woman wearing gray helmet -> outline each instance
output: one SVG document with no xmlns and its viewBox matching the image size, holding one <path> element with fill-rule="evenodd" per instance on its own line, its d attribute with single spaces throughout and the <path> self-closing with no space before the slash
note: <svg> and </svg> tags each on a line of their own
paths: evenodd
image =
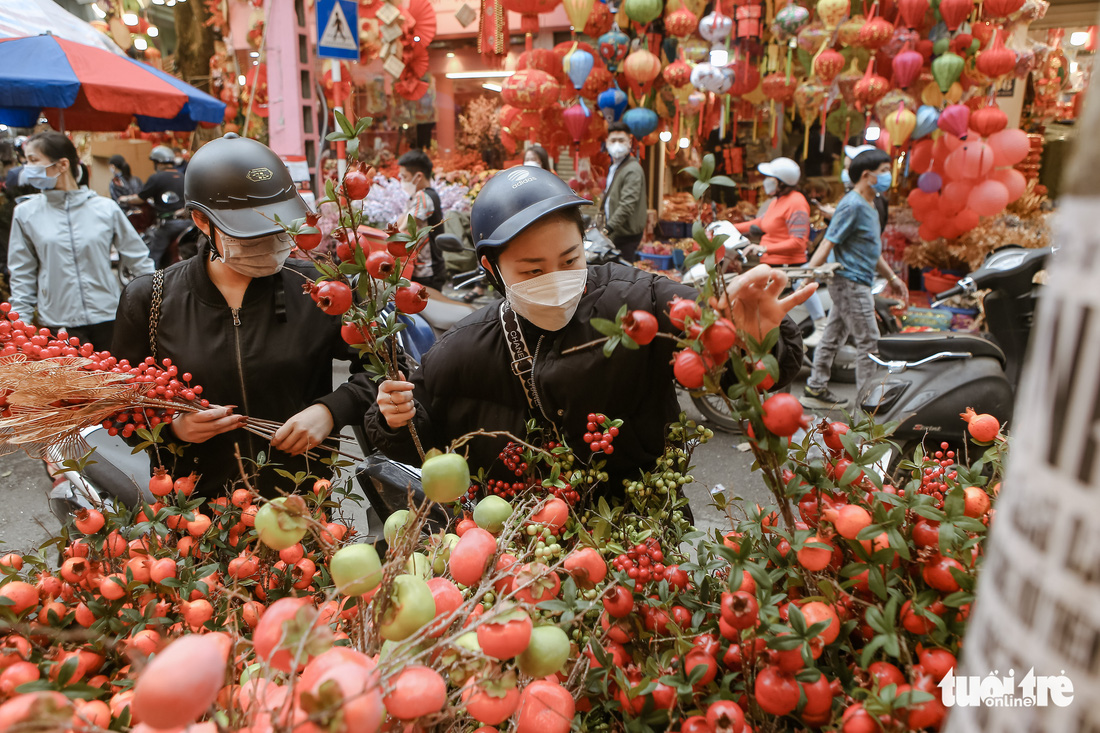
<svg viewBox="0 0 1100 733">
<path fill-rule="evenodd" d="M 619 263 L 586 267 L 580 207 L 588 203 L 551 172 L 522 166 L 500 172 L 485 185 L 472 208 L 471 224 L 480 262 L 507 297 L 471 315 L 440 339 L 408 382 L 384 381 L 364 426 L 372 442 L 393 459 L 419 462 L 405 425 L 413 420 L 425 448 L 445 448 L 454 438 L 479 430 L 506 430 L 522 437 L 531 418 L 567 441 L 584 461 L 588 458 L 582 438 L 590 412 L 625 420 L 608 460 L 609 486 L 616 487 L 656 459 L 664 450 L 666 427 L 679 413 L 670 361 L 675 347 L 670 339 L 658 339 L 636 351 L 618 349 L 607 359 L 598 345 L 575 349 L 602 336 L 589 324 L 592 318 L 614 319 L 622 305 L 655 313 L 662 332 L 673 333 L 666 306 L 675 297 L 696 298 L 695 289 Z M 777 297 L 787 278 L 763 266 L 731 282 L 728 294 L 736 313 L 752 314 L 738 325 L 759 336 L 782 324 L 782 338 L 777 348 L 781 383 L 791 381 L 801 364 L 801 343 L 795 326 L 784 314 L 814 291 L 812 287 L 781 300 Z M 497 457 L 507 440 L 480 436 L 467 443 L 472 468 L 501 472 Z"/>
<path fill-rule="evenodd" d="M 240 476 L 235 450 L 249 460 L 264 452 L 272 463 L 260 470 L 254 484 L 265 494 L 294 490 L 293 482 L 280 478 L 275 469 L 324 475 L 329 469 L 315 460 L 307 464 L 303 454 L 346 424 L 359 419 L 373 401 L 375 391 L 356 354 L 341 338 L 341 318 L 324 314 L 301 286 L 318 276 L 310 264 L 288 258 L 294 244 L 275 219 L 290 222 L 309 213 L 280 157 L 260 142 L 230 134 L 197 150 L 185 174 L 185 198 L 195 224 L 207 237 L 198 255 L 152 275 L 135 279 L 125 290 L 118 308 L 113 355 L 137 364 L 147 357 L 170 358 L 180 373 L 190 373 L 214 408 L 180 416 L 171 423 L 171 441 L 186 443 L 171 469 L 174 475 L 195 471 L 203 476 L 197 487 L 207 497 L 222 495 Z M 255 435 L 239 429 L 245 415 L 284 423 L 269 445 Z M 332 359 L 351 360 L 352 379 L 334 391 L 332 387 Z"/>
</svg>

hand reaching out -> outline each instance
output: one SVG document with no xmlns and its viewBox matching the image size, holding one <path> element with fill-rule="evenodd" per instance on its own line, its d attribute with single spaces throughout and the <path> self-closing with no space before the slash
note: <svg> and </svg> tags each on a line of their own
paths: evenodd
<svg viewBox="0 0 1100 733">
<path fill-rule="evenodd" d="M 744 331 L 755 340 L 761 341 L 767 333 L 778 327 L 784 316 L 795 307 L 806 301 L 817 289 L 817 283 L 809 283 L 785 297 L 780 297 L 788 281 L 787 275 L 766 265 L 760 265 L 732 279 L 727 286 L 725 295 L 712 303 L 713 307 L 728 315 L 739 329 Z"/>
</svg>

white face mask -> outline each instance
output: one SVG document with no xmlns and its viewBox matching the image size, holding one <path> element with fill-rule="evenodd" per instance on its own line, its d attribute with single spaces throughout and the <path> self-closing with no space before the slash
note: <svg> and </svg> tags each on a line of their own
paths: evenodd
<svg viewBox="0 0 1100 733">
<path fill-rule="evenodd" d="M 264 277 L 278 273 L 282 268 L 293 247 L 293 239 L 286 232 L 255 239 L 237 239 L 222 233 L 220 238 L 223 250 L 222 258 L 226 266 L 240 274 L 251 277 Z"/>
<path fill-rule="evenodd" d="M 401 186 L 404 191 L 408 197 L 412 198 L 415 194 L 417 190 L 415 182 L 411 181 L 402 181 Z"/>
<path fill-rule="evenodd" d="M 587 268 L 576 270 L 561 270 L 549 273 L 524 281 L 512 286 L 506 284 L 506 299 L 516 313 L 545 331 L 557 331 L 565 327 L 573 316 L 584 293 L 587 277 Z"/>
<path fill-rule="evenodd" d="M 620 161 L 629 155 L 630 149 L 629 144 L 617 141 L 607 143 L 607 153 L 616 161 Z"/>
<path fill-rule="evenodd" d="M 20 174 L 20 183 L 24 185 L 29 185 L 41 190 L 50 190 L 55 188 L 59 177 L 58 175 L 50 176 L 45 172 L 50 168 L 57 164 L 51 162 L 48 166 L 29 164 L 24 165 Z"/>
<path fill-rule="evenodd" d="M 540 162 L 535 160 L 526 160 L 523 165 L 527 166 L 536 167 L 542 167 Z"/>
<path fill-rule="evenodd" d="M 773 195 L 776 191 L 778 187 L 778 179 L 771 177 L 765 177 L 763 181 L 763 189 L 767 195 Z"/>
</svg>

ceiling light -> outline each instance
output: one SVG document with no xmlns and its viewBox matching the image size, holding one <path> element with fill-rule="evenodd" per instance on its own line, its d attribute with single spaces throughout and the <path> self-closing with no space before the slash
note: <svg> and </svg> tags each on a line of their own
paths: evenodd
<svg viewBox="0 0 1100 733">
<path fill-rule="evenodd" d="M 455 53 L 453 52 L 447 52 L 446 55 L 447 58 L 455 58 Z"/>
<path fill-rule="evenodd" d="M 138 26 L 138 16 L 133 13 L 122 13 L 122 19 L 123 23 L 127 26 Z"/>
<path fill-rule="evenodd" d="M 452 72 L 445 74 L 446 78 L 453 79 L 507 78 L 513 75 L 514 71 L 480 70 L 474 71 Z"/>
<path fill-rule="evenodd" d="M 880 136 L 881 132 L 880 128 L 874 125 L 866 127 L 865 138 L 866 142 L 873 142 L 878 140 Z"/>
<path fill-rule="evenodd" d="M 1086 45 L 1089 39 L 1089 33 L 1086 31 L 1071 32 L 1070 41 L 1071 45 L 1080 47 Z"/>
<path fill-rule="evenodd" d="M 260 54 L 259 53 L 258 51 L 251 51 L 249 55 L 250 55 L 251 58 L 258 58 Z"/>
<path fill-rule="evenodd" d="M 502 92 L 502 86 L 497 84 L 485 83 L 481 85 L 484 89 L 495 92 Z"/>
<path fill-rule="evenodd" d="M 239 86 L 243 86 L 245 85 L 247 80 L 244 74 L 238 76 L 238 84 Z"/>
<path fill-rule="evenodd" d="M 144 37 L 138 37 L 134 39 L 133 44 L 134 48 L 140 51 L 144 51 L 148 48 L 148 44 Z"/>
<path fill-rule="evenodd" d="M 723 48 L 715 48 L 710 51 L 710 64 L 717 67 L 723 67 L 727 65 L 729 56 L 728 51 Z"/>
<path fill-rule="evenodd" d="M 421 41 L 421 37 L 419 35 L 415 35 L 417 36 L 414 36 L 414 42 L 420 43 L 419 42 Z"/>
<path fill-rule="evenodd" d="M 409 126 L 407 123 L 403 123 L 402 125 L 402 129 L 405 130 L 406 130 L 410 127 Z"/>
<path fill-rule="evenodd" d="M 685 149 L 690 146 L 690 142 L 689 138 L 685 137 L 681 137 L 679 141 L 679 148 Z"/>
<path fill-rule="evenodd" d="M 159 30 L 156 26 L 150 25 L 147 30 L 147 35 L 150 37 L 159 37 Z"/>
<path fill-rule="evenodd" d="M 662 142 L 666 143 L 672 140 L 672 134 L 669 130 L 664 130 L 659 134 L 659 138 Z"/>
</svg>

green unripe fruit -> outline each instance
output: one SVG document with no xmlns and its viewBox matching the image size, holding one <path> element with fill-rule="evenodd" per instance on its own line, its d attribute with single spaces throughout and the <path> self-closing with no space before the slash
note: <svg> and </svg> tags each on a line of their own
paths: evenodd
<svg viewBox="0 0 1100 733">
<path fill-rule="evenodd" d="M 412 516 L 408 510 L 397 510 L 390 515 L 386 520 L 384 524 L 384 536 L 388 545 L 394 545 L 398 534 L 410 523 Z"/>
<path fill-rule="evenodd" d="M 445 453 L 430 457 L 423 464 L 421 474 L 422 489 L 427 497 L 439 503 L 447 503 L 455 501 L 464 495 L 470 487 L 470 472 L 465 458 L 455 453 Z"/>
<path fill-rule="evenodd" d="M 547 625 L 533 628 L 527 649 L 518 656 L 518 666 L 524 674 L 537 678 L 556 673 L 568 659 L 570 652 L 570 644 L 568 635 L 557 626 Z"/>
<path fill-rule="evenodd" d="M 329 572 L 338 590 L 345 595 L 361 595 L 378 586 L 382 579 L 381 563 L 374 546 L 360 543 L 342 548 L 335 553 L 329 563 Z"/>
<path fill-rule="evenodd" d="M 474 522 L 481 528 L 493 533 L 500 531 L 513 512 L 512 506 L 500 496 L 490 495 L 479 501 L 474 510 L 473 515 Z"/>
</svg>

